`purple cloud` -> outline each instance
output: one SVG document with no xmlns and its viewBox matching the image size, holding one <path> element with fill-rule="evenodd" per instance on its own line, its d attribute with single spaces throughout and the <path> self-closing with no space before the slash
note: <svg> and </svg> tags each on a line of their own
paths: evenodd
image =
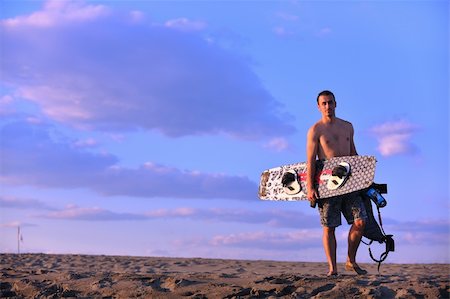
<svg viewBox="0 0 450 299">
<path fill-rule="evenodd" d="M 305 214 L 303 212 L 273 209 L 268 211 L 255 211 L 244 209 L 202 209 L 180 208 L 181 209 L 169 210 L 168 209 L 148 212 L 144 213 L 151 219 L 162 218 L 180 218 L 204 221 L 233 222 L 251 224 L 264 224 L 276 228 L 297 228 L 301 227 L 306 228 L 318 227 L 319 223 L 318 217 Z"/>
<path fill-rule="evenodd" d="M 284 250 L 298 250 L 299 248 L 316 247 L 320 244 L 321 236 L 320 232 L 312 230 L 299 230 L 301 231 L 283 232 L 271 232 L 263 231 L 244 233 L 225 235 L 217 235 L 212 238 L 209 245 L 216 246 L 225 246 L 251 248 L 262 248 Z"/>
<path fill-rule="evenodd" d="M 265 88 L 244 57 L 224 49 L 191 30 L 179 30 L 181 27 L 203 29 L 205 24 L 184 19 L 168 20 L 166 24 L 149 24 L 142 21 L 132 22 L 132 14 L 125 18 L 103 6 L 85 5 L 79 2 L 61 1 L 49 1 L 42 10 L 30 15 L 1 21 L 0 27 L 2 34 L 2 82 L 21 97 L 37 104 L 47 116 L 57 121 L 77 127 L 108 131 L 133 130 L 140 128 L 157 131 L 172 137 L 191 135 L 225 133 L 239 138 L 256 139 L 292 134 L 296 129 L 286 120 L 293 118 L 279 113 L 280 105 Z M 33 48 L 33 56 L 28 52 Z"/>
<path fill-rule="evenodd" d="M 218 174 L 191 172 L 152 163 L 147 163 L 136 169 L 112 167 L 96 175 L 95 181 L 90 184 L 93 189 L 105 195 L 125 195 L 139 197 L 160 197 L 205 199 L 210 198 L 224 198 L 246 200 L 252 200 L 256 199 L 257 184 L 246 177 Z"/>
<path fill-rule="evenodd" d="M 396 223 L 390 226 L 395 230 L 405 232 L 427 232 L 432 231 L 436 233 L 448 234 L 450 231 L 450 220 L 422 220 L 420 221 L 413 221 Z"/>
<path fill-rule="evenodd" d="M 450 220 L 445 220 L 434 219 L 432 220 L 424 220 L 401 222 L 391 226 L 389 226 L 389 232 L 394 234 L 394 239 L 398 242 L 411 245 L 421 245 L 425 244 L 444 245 L 448 248 L 450 245 L 450 241 L 448 237 L 450 232 Z"/>
<path fill-rule="evenodd" d="M 1 196 L 0 194 L 0 206 L 3 210 L 4 208 L 21 209 L 36 209 L 51 210 L 55 210 L 54 208 L 39 200 L 28 198 L 21 198 L 9 196 Z"/>
<path fill-rule="evenodd" d="M 75 148 L 69 143 L 62 140 L 58 140 L 58 133 L 53 127 L 46 124 L 34 123 L 27 121 L 17 121 L 6 124 L 0 128 L 0 132 L 2 137 L 2 145 L 0 152 L 2 158 L 0 162 L 2 171 L 0 175 L 3 182 L 16 185 L 30 185 L 50 187 L 67 187 L 71 188 L 87 186 L 96 178 L 100 172 L 117 163 L 117 158 L 111 155 L 91 153 L 83 150 Z"/>
<path fill-rule="evenodd" d="M 285 250 L 294 250 L 301 247 L 314 247 L 320 243 L 321 233 L 318 215 L 307 215 L 299 211 L 280 210 L 260 211 L 241 209 L 199 209 L 184 207 L 169 209 L 159 209 L 136 213 L 126 213 L 116 212 L 96 207 L 81 207 L 74 205 L 70 205 L 60 210 L 54 210 L 37 216 L 42 218 L 62 220 L 107 221 L 149 221 L 163 219 L 171 220 L 178 219 L 189 221 L 201 221 L 209 223 L 213 222 L 254 224 L 265 225 L 271 229 L 262 231 L 239 233 L 233 233 L 225 235 L 216 235 L 212 237 L 208 241 L 204 240 L 204 245 L 220 247 L 224 246 L 228 247 L 265 248 Z M 449 220 L 419 220 L 415 222 L 401 222 L 385 218 L 384 227 L 387 233 L 394 234 L 394 239 L 398 242 L 406 244 L 421 244 L 428 243 L 448 245 Z M 346 240 L 347 232 L 344 228 L 338 236 L 339 240 Z M 280 231 L 276 229 L 294 229 L 290 232 Z"/>
<path fill-rule="evenodd" d="M 13 222 L 4 223 L 0 223 L 0 228 L 13 228 L 22 227 L 20 228 L 27 227 L 34 227 L 38 226 L 36 224 L 28 223 L 17 221 L 11 221 Z"/>
<path fill-rule="evenodd" d="M 45 214 L 41 214 L 40 217 L 46 218 L 66 220 L 88 220 L 97 221 L 106 220 L 110 221 L 133 220 L 183 219 L 187 220 L 224 222 L 228 223 L 230 222 L 252 224 L 264 224 L 276 228 L 296 228 L 300 227 L 307 228 L 314 228 L 318 226 L 318 217 L 305 214 L 301 212 L 282 210 L 260 211 L 262 212 L 239 209 L 196 209 L 187 207 L 183 207 L 172 209 L 161 209 L 153 210 L 137 213 L 119 213 L 97 207 L 84 208 L 74 205 L 70 205 L 61 210 L 55 210 Z"/>
<path fill-rule="evenodd" d="M 108 154 L 91 152 L 73 145 L 74 143 L 59 134 L 54 127 L 41 123 L 35 123 L 27 121 L 16 121 L 4 125 L 0 130 L 2 138 L 1 157 L 1 169 L 0 178 L 3 183 L 14 185 L 29 185 L 62 188 L 87 188 L 105 195 L 123 195 L 147 198 L 158 197 L 183 198 L 223 198 L 245 200 L 252 200 L 256 199 L 257 184 L 246 177 L 220 174 L 186 171 L 175 168 L 148 162 L 137 168 L 124 168 L 117 166 L 118 160 L 115 156 Z"/>
<path fill-rule="evenodd" d="M 289 232 L 275 231 L 271 230 L 230 234 L 226 235 L 216 235 L 210 240 L 209 245 L 216 246 L 238 247 L 251 248 L 261 248 L 281 250 L 295 250 L 301 248 L 314 247 L 319 246 L 322 233 L 319 224 L 308 226 L 297 226 L 297 228 L 302 228 L 302 230 L 294 230 Z M 448 247 L 449 243 L 448 237 L 450 224 L 448 220 L 442 221 L 437 220 L 431 221 L 418 220 L 412 226 L 410 222 L 398 222 L 395 226 L 385 225 L 386 232 L 394 234 L 394 240 L 399 244 L 421 245 L 426 244 L 444 245 Z M 346 229 L 341 229 L 341 233 L 337 236 L 338 240 L 343 241 L 347 239 L 347 233 Z M 288 219 L 281 216 L 277 219 L 286 224 Z M 381 245 L 375 243 L 374 248 Z M 284 226 L 282 227 L 293 228 L 292 226 Z M 419 230 L 415 229 L 420 226 Z"/>
</svg>

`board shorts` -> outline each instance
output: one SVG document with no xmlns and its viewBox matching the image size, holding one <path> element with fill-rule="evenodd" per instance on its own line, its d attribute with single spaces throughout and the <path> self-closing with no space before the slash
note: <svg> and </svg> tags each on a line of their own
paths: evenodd
<svg viewBox="0 0 450 299">
<path fill-rule="evenodd" d="M 360 219 L 365 220 L 368 218 L 366 210 L 362 198 L 358 193 L 355 194 L 349 194 L 323 199 L 317 200 L 320 217 L 321 225 L 325 227 L 336 227 L 341 225 L 341 212 L 346 219 L 348 224 L 352 224 L 355 220 Z"/>
</svg>

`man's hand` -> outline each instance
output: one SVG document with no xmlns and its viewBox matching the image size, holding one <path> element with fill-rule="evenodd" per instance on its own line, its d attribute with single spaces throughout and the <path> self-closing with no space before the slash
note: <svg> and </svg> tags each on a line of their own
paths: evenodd
<svg viewBox="0 0 450 299">
<path fill-rule="evenodd" d="M 314 188 L 308 188 L 307 193 L 307 197 L 310 202 L 310 206 L 314 208 L 315 208 L 316 204 L 316 201 L 318 198 L 317 190 Z"/>
</svg>

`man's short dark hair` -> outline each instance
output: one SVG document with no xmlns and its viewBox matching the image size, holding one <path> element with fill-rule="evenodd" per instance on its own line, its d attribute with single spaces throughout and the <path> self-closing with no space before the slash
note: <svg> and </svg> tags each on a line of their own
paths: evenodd
<svg viewBox="0 0 450 299">
<path fill-rule="evenodd" d="M 319 97 L 322 96 L 332 96 L 334 101 L 335 101 L 335 97 L 333 93 L 332 92 L 328 90 L 323 90 L 325 91 L 320 92 L 317 97 L 317 103 L 319 103 Z"/>
</svg>

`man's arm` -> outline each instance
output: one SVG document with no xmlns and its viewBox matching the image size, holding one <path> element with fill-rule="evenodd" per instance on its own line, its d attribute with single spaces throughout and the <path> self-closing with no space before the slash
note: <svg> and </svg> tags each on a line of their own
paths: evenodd
<svg viewBox="0 0 450 299">
<path fill-rule="evenodd" d="M 354 141 L 354 129 L 352 124 L 350 124 L 350 131 L 351 129 L 350 136 L 350 155 L 358 155 L 358 153 L 357 153 Z"/>
<path fill-rule="evenodd" d="M 307 195 L 308 199 L 311 203 L 311 206 L 314 207 L 316 199 L 318 198 L 316 189 L 315 188 L 314 178 L 316 169 L 316 160 L 319 142 L 315 126 L 312 126 L 309 130 L 307 136 L 307 146 L 306 150 L 307 154 Z"/>
</svg>

